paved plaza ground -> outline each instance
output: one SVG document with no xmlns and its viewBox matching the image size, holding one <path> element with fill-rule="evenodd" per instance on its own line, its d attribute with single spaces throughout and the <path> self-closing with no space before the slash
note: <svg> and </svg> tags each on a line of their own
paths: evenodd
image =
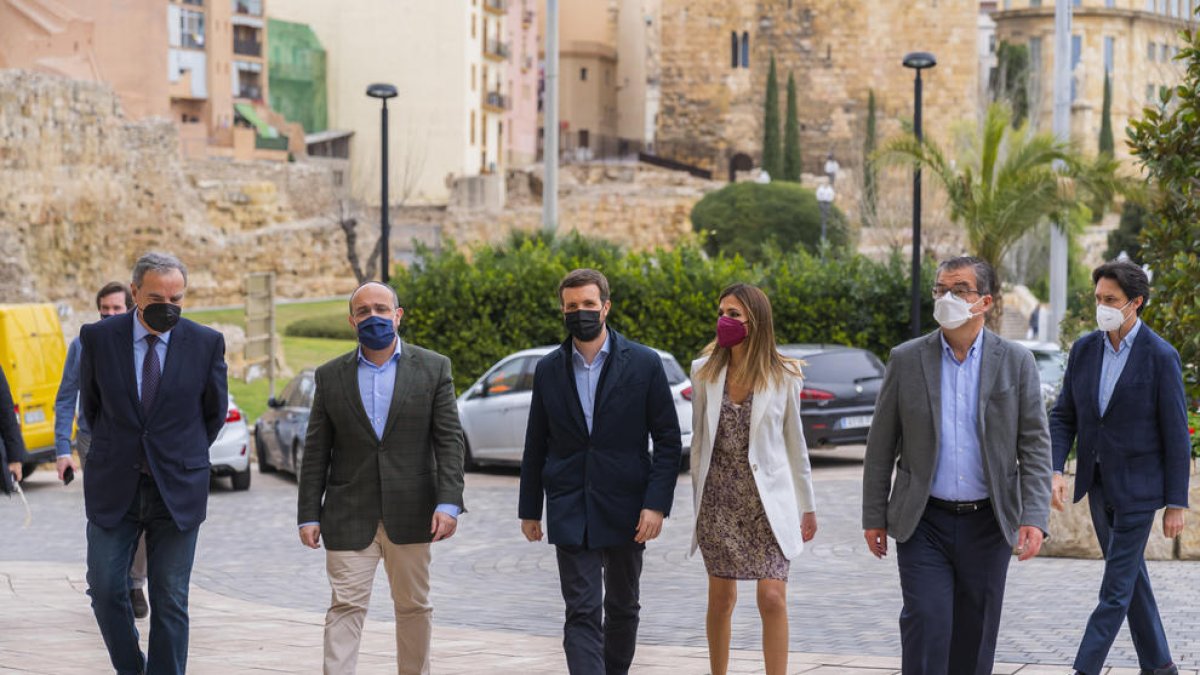
<svg viewBox="0 0 1200 675">
<path fill-rule="evenodd" d="M 232 492 L 225 481 L 215 483 L 207 522 L 202 526 L 193 578 L 191 673 L 320 672 L 322 614 L 329 600 L 323 553 L 300 546 L 295 527 L 295 482 L 289 476 L 256 474 L 249 492 Z M 514 470 L 468 474 L 466 513 L 454 538 L 433 548 L 434 671 L 440 673 L 566 673 L 560 646 L 562 610 L 552 546 L 524 542 L 515 516 L 517 479 Z M 789 589 L 793 673 L 898 673 L 900 596 L 894 555 L 881 562 L 866 553 L 859 526 L 861 448 L 814 453 L 820 529 L 815 543 L 793 564 Z M 0 672 L 106 673 L 107 659 L 84 593 L 84 521 L 80 481 L 64 489 L 49 471 L 38 471 L 26 484 L 34 518 L 24 529 L 19 501 L 0 502 Z M 999 645 L 997 673 L 1066 673 L 1098 589 L 1102 567 L 1100 561 L 1037 559 L 1011 565 Z M 673 513 L 661 538 L 648 547 L 642 581 L 642 620 L 636 673 L 708 673 L 704 638 L 705 576 L 702 561 L 686 557 L 691 535 L 691 486 L 688 474 L 681 474 Z M 1176 660 L 1185 669 L 1200 669 L 1200 563 L 1150 562 L 1150 570 Z M 394 646 L 384 577 L 379 575 L 363 648 L 360 673 L 394 672 Z M 734 621 L 735 672 L 761 672 L 757 613 L 753 605 L 753 586 L 747 582 Z M 1136 658 L 1125 630 L 1109 658 L 1113 673 L 1136 673 Z"/>
</svg>

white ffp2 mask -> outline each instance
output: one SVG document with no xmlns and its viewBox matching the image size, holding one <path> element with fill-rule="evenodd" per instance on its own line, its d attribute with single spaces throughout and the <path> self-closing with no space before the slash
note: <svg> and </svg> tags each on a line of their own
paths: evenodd
<svg viewBox="0 0 1200 675">
<path fill-rule="evenodd" d="M 940 298 L 936 299 L 934 306 L 934 319 L 945 329 L 952 330 L 960 327 L 975 316 L 971 311 L 973 307 L 981 301 L 982 297 L 973 304 L 959 298 L 951 292 L 948 292 Z"/>
</svg>

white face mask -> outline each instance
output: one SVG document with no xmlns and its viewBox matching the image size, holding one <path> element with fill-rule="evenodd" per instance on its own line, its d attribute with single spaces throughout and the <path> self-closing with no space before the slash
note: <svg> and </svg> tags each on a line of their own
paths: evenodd
<svg viewBox="0 0 1200 675">
<path fill-rule="evenodd" d="M 974 303 L 970 303 L 957 297 L 952 293 L 948 292 L 934 302 L 934 318 L 945 329 L 952 330 L 961 326 L 976 316 L 970 310 L 983 299 L 982 297 Z"/>
<path fill-rule="evenodd" d="M 1119 330 L 1127 320 L 1123 310 L 1133 301 L 1130 301 L 1120 308 L 1115 308 L 1107 305 L 1099 304 L 1096 307 L 1096 319 L 1099 329 L 1106 332 L 1111 332 Z"/>
</svg>

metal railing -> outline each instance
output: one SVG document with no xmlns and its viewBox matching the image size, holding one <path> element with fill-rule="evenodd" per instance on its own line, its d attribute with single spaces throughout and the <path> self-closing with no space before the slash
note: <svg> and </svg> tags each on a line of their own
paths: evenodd
<svg viewBox="0 0 1200 675">
<path fill-rule="evenodd" d="M 510 98 L 498 92 L 487 92 L 484 97 L 484 104 L 490 107 L 504 110 L 508 110 L 510 105 Z"/>
<path fill-rule="evenodd" d="M 486 38 L 483 43 L 484 54 L 489 55 L 504 59 L 509 58 L 510 50 L 508 44 L 493 38 Z"/>
<path fill-rule="evenodd" d="M 262 100 L 262 91 L 260 86 L 244 85 L 239 87 L 237 94 L 237 98 L 256 100 Z"/>
<path fill-rule="evenodd" d="M 239 39 L 235 38 L 233 48 L 234 54 L 258 57 L 262 57 L 262 45 L 261 41 L 252 39 Z"/>
<path fill-rule="evenodd" d="M 262 0 L 234 0 L 233 5 L 234 13 L 259 17 L 263 16 Z"/>
<path fill-rule="evenodd" d="M 508 4 L 507 0 L 484 0 L 484 7 L 495 12 L 502 13 L 506 12 L 508 8 Z"/>
</svg>

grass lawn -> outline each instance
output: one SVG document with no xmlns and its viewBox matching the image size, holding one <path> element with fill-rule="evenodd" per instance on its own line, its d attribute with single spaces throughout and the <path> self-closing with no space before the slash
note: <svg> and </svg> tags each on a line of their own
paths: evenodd
<svg viewBox="0 0 1200 675">
<path fill-rule="evenodd" d="M 286 362 L 294 374 L 306 368 L 318 366 L 335 357 L 355 349 L 355 341 L 297 337 L 290 337 L 283 334 L 287 326 L 294 321 L 315 316 L 325 316 L 338 311 L 345 311 L 346 307 L 344 300 L 334 300 L 308 303 L 295 303 L 276 305 L 276 329 L 279 334 Z M 229 390 L 249 424 L 253 424 L 266 409 L 269 392 L 268 382 L 264 377 L 249 383 L 236 379 L 229 379 Z M 240 309 L 222 310 L 197 310 L 187 312 L 188 318 L 203 324 L 221 323 L 244 326 L 244 310 Z M 291 379 L 277 379 L 276 384 L 276 396 L 283 391 Z"/>
</svg>

